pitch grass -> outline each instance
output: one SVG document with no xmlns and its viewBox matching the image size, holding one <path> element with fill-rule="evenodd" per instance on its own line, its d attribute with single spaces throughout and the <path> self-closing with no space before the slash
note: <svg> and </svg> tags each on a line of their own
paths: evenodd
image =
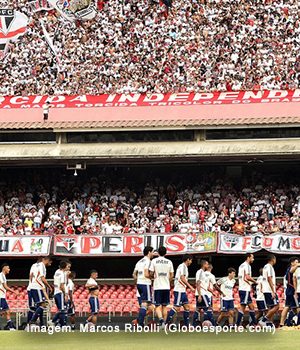
<svg viewBox="0 0 300 350">
<path fill-rule="evenodd" d="M 199 334 L 193 333 L 189 334 L 175 333 L 170 335 L 160 334 L 133 334 L 121 332 L 122 333 L 70 333 L 49 335 L 47 334 L 29 334 L 21 331 L 13 332 L 4 331 L 0 333 L 0 350 L 7 350 L 75 350 L 80 349 L 88 350 L 92 349 L 119 350 L 130 350 L 139 349 L 146 350 L 151 349 L 158 350 L 162 349 L 167 350 L 179 350 L 183 349 L 194 350 L 202 349 L 209 350 L 273 350 L 278 349 L 282 350 L 299 348 L 300 344 L 300 330 L 287 331 L 279 330 L 274 335 L 268 334 Z"/>
</svg>

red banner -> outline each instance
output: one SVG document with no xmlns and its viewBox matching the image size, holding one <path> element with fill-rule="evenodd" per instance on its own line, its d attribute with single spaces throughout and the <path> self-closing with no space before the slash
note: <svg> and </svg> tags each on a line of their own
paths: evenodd
<svg viewBox="0 0 300 350">
<path fill-rule="evenodd" d="M 94 96 L 90 95 L 86 95 L 66 96 L 62 95 L 54 96 L 0 96 L 0 108 L 4 109 L 17 108 L 41 108 L 44 103 L 48 101 L 56 108 L 80 108 L 103 107 L 125 107 L 178 106 L 201 105 L 247 104 L 258 103 L 262 104 L 284 102 L 288 103 L 293 102 L 300 102 L 300 89 L 294 90 L 253 91 L 210 92 L 188 93 L 174 93 L 162 94 L 158 93 L 146 94 L 106 94 Z"/>
</svg>

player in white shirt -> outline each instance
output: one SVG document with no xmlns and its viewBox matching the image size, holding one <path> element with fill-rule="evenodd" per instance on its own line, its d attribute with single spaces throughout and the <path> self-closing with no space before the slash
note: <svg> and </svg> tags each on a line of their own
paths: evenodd
<svg viewBox="0 0 300 350">
<path fill-rule="evenodd" d="M 268 308 L 268 312 L 266 314 L 259 323 L 263 326 L 272 324 L 274 315 L 279 309 L 279 302 L 278 297 L 276 293 L 276 279 L 274 267 L 273 267 L 276 263 L 276 258 L 274 254 L 270 254 L 267 259 L 267 263 L 263 269 L 263 274 L 262 289 L 265 297 L 265 301 Z"/>
<path fill-rule="evenodd" d="M 196 307 L 195 312 L 193 318 L 193 325 L 197 326 L 200 319 L 200 314 L 201 310 L 204 310 L 204 321 L 208 320 L 214 325 L 215 323 L 213 315 L 212 302 L 213 290 L 214 288 L 222 294 L 220 289 L 216 283 L 215 276 L 211 273 L 212 265 L 206 260 L 201 260 L 200 264 L 201 268 L 197 271 L 196 276 L 196 290 L 195 294 L 196 298 Z"/>
<path fill-rule="evenodd" d="M 246 253 L 246 260 L 239 266 L 238 273 L 239 286 L 240 308 L 238 311 L 238 315 L 236 324 L 239 326 L 241 324 L 247 305 L 249 309 L 249 315 L 251 325 L 256 325 L 257 321 L 255 315 L 255 308 L 250 294 L 251 292 L 251 285 L 257 282 L 252 278 L 252 274 L 251 265 L 254 261 L 254 255 L 251 253 Z"/>
<path fill-rule="evenodd" d="M 265 297 L 264 297 L 262 284 L 263 282 L 263 269 L 262 267 L 259 271 L 259 277 L 257 278 L 256 293 L 256 301 L 257 307 L 258 313 L 257 311 L 256 319 L 258 320 L 264 315 L 267 310 L 267 306 L 265 301 Z"/>
<path fill-rule="evenodd" d="M 233 325 L 234 321 L 235 312 L 234 301 L 234 297 L 233 293 L 234 287 L 236 283 L 235 277 L 236 275 L 236 270 L 233 268 L 228 268 L 228 276 L 225 277 L 220 279 L 217 283 L 221 290 L 223 294 L 220 305 L 221 307 L 221 312 L 217 320 L 217 324 L 220 324 L 223 319 L 223 318 L 228 317 L 229 325 Z"/>
<path fill-rule="evenodd" d="M 67 310 L 68 296 L 66 291 L 67 279 L 67 274 L 70 270 L 71 264 L 69 261 L 62 260 L 59 265 L 59 269 L 55 271 L 54 278 L 54 297 L 55 303 L 57 307 L 57 311 L 52 320 L 53 325 L 59 325 L 62 327 L 66 325 L 67 319 Z"/>
<path fill-rule="evenodd" d="M 67 314 L 70 319 L 71 327 L 72 330 L 75 330 L 75 307 L 73 297 L 73 293 L 75 288 L 73 280 L 76 278 L 76 273 L 73 271 L 69 271 L 68 274 L 67 278 L 66 293 L 68 297 L 68 303 Z"/>
<path fill-rule="evenodd" d="M 174 277 L 174 270 L 172 261 L 166 258 L 165 257 L 167 251 L 165 247 L 161 246 L 158 250 L 159 257 L 153 259 L 151 265 L 149 269 L 151 278 L 154 278 L 153 288 L 154 290 L 154 303 L 156 307 L 156 313 L 159 320 L 160 325 L 163 326 L 165 322 L 167 315 L 167 307 L 170 303 L 170 283 Z"/>
<path fill-rule="evenodd" d="M 15 330 L 15 327 L 11 319 L 10 311 L 9 306 L 6 300 L 6 292 L 8 291 L 15 294 L 16 295 L 18 295 L 18 292 L 13 290 L 12 288 L 8 287 L 7 282 L 6 276 L 10 273 L 10 268 L 8 264 L 4 263 L 1 268 L 0 279 L 0 314 L 5 314 L 7 322 L 7 325 L 3 328 L 6 329 L 11 330 Z"/>
<path fill-rule="evenodd" d="M 97 322 L 97 318 L 99 311 L 100 307 L 99 298 L 98 300 L 99 292 L 99 288 L 98 284 L 96 280 L 98 277 L 98 272 L 95 270 L 91 270 L 90 273 L 90 277 L 85 285 L 89 292 L 89 301 L 91 312 L 91 314 L 86 321 L 87 322 L 92 322 L 95 326 Z"/>
<path fill-rule="evenodd" d="M 43 313 L 46 308 L 47 304 L 49 301 L 48 293 L 46 292 L 46 288 L 48 288 L 50 293 L 52 292 L 52 288 L 46 279 L 46 267 L 51 266 L 52 260 L 50 257 L 43 257 L 39 263 L 37 264 L 32 276 L 31 287 L 31 296 L 35 304 L 36 310 L 33 315 L 29 323 L 31 324 L 36 322 L 39 317 L 40 321 L 40 325 L 43 325 Z"/>
<path fill-rule="evenodd" d="M 39 262 L 41 262 L 42 258 L 38 258 L 37 262 L 32 265 L 30 269 L 29 277 L 29 281 L 27 289 L 28 303 L 28 307 L 29 309 L 27 315 L 27 324 L 29 323 L 33 315 L 36 310 L 36 307 L 33 299 L 31 295 L 31 288 L 33 277 L 35 273 L 37 267 Z"/>
<path fill-rule="evenodd" d="M 188 268 L 192 263 L 193 257 L 187 254 L 183 256 L 183 262 L 178 267 L 176 271 L 175 277 L 174 294 L 174 304 L 172 309 L 168 313 L 166 321 L 167 324 L 171 323 L 174 317 L 180 310 L 181 306 L 184 308 L 184 325 L 187 326 L 189 325 L 190 306 L 186 291 L 187 286 L 193 293 L 195 290 L 188 281 L 188 275 L 189 277 Z"/>
<path fill-rule="evenodd" d="M 133 273 L 133 277 L 137 285 L 137 289 L 140 295 L 141 303 L 138 318 L 138 323 L 140 326 L 144 326 L 144 322 L 146 314 L 148 309 L 152 304 L 152 292 L 151 287 L 152 283 L 150 273 L 151 261 L 153 257 L 154 251 L 153 247 L 149 246 L 146 246 L 143 251 L 144 257 L 137 262 L 134 269 Z"/>
</svg>

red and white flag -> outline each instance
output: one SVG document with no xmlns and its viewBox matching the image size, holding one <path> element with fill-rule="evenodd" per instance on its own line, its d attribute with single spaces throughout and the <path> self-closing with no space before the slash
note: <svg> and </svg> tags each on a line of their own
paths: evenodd
<svg viewBox="0 0 300 350">
<path fill-rule="evenodd" d="M 29 0 L 28 3 L 30 7 L 33 12 L 45 11 L 49 11 L 53 9 L 53 7 L 49 4 L 48 0 Z"/>
<path fill-rule="evenodd" d="M 22 35 L 26 32 L 27 26 L 29 21 L 26 15 L 18 11 L 11 9 L 0 9 L 0 56 L 4 57 L 7 52 L 7 46 L 10 41 L 14 41 L 18 39 Z"/>
</svg>

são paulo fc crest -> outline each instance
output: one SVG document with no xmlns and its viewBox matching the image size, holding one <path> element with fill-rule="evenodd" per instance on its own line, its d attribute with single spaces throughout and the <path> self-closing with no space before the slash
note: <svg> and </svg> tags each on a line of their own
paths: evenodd
<svg viewBox="0 0 300 350">
<path fill-rule="evenodd" d="M 16 15 L 14 10 L 12 9 L 0 9 L 0 32 L 1 32 L 5 35 L 7 35 L 9 33 Z"/>
<path fill-rule="evenodd" d="M 228 248 L 232 249 L 233 247 L 237 245 L 239 241 L 238 237 L 237 237 L 230 235 L 225 235 L 224 238 L 224 242 Z"/>
<path fill-rule="evenodd" d="M 57 244 L 56 245 L 56 252 L 59 253 L 75 253 L 77 240 L 77 237 L 56 237 Z"/>
</svg>

